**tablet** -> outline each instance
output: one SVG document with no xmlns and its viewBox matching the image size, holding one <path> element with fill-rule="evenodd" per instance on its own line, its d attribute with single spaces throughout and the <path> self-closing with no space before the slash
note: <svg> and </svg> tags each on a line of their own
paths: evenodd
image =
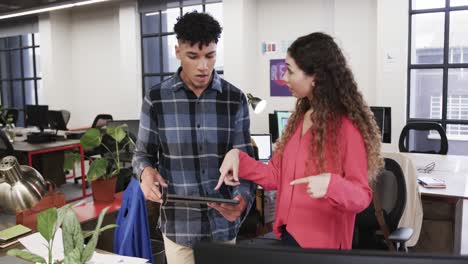
<svg viewBox="0 0 468 264">
<path fill-rule="evenodd" d="M 209 202 L 218 203 L 223 203 L 228 204 L 235 205 L 239 204 L 239 200 L 231 199 L 227 199 L 212 197 L 187 196 L 177 195 L 171 194 L 167 194 L 164 200 L 168 202 L 181 203 L 188 203 L 205 204 Z"/>
</svg>

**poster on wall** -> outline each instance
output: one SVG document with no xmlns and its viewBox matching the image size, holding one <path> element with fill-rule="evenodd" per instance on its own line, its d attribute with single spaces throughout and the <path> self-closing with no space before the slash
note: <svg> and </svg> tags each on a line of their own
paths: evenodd
<svg viewBox="0 0 468 264">
<path fill-rule="evenodd" d="M 270 96 L 292 96 L 291 92 L 289 91 L 288 87 L 283 79 L 283 76 L 287 69 L 284 59 L 273 59 L 271 60 L 270 61 Z"/>
</svg>

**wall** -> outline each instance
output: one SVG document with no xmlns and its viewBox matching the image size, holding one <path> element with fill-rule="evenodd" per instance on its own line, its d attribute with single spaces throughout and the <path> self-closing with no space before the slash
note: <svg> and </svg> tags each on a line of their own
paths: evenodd
<svg viewBox="0 0 468 264">
<path fill-rule="evenodd" d="M 255 96 L 268 100 L 267 108 L 263 113 L 256 115 L 251 110 L 251 133 L 268 133 L 268 114 L 276 110 L 290 110 L 294 108 L 295 98 L 291 97 L 270 97 L 269 84 L 269 63 L 270 59 L 284 58 L 286 54 L 280 51 L 275 54 L 261 54 L 261 45 L 262 41 L 272 41 L 278 43 L 280 50 L 282 41 L 292 41 L 298 37 L 316 31 L 321 31 L 333 35 L 342 48 L 355 74 L 356 79 L 366 99 L 372 105 L 375 101 L 375 70 L 376 62 L 375 58 L 376 42 L 376 5 L 374 0 L 357 0 L 353 1 L 339 0 L 317 0 L 313 1 L 299 0 L 288 1 L 287 5 L 282 0 L 268 0 L 246 1 L 224 0 L 224 10 L 226 51 L 233 50 L 238 50 L 235 56 L 226 52 L 225 65 L 225 78 L 237 85 L 245 92 L 250 92 Z M 249 22 L 238 28 L 241 18 Z M 242 31 L 248 35 L 243 36 Z"/>
<path fill-rule="evenodd" d="M 260 115 L 251 114 L 251 132 L 256 133 L 268 133 L 268 113 L 274 110 L 288 110 L 293 108 L 295 99 L 291 97 L 269 97 L 269 59 L 286 57 L 284 53 L 262 55 L 261 50 L 261 41 L 291 41 L 299 36 L 315 31 L 322 31 L 333 35 L 342 48 L 355 75 L 356 80 L 365 98 L 370 105 L 392 106 L 392 145 L 384 145 L 384 150 L 396 150 L 399 133 L 405 123 L 406 89 L 407 19 L 408 0 L 313 0 L 291 0 L 286 3 L 281 0 L 224 0 L 224 77 L 245 92 L 249 92 L 268 101 L 267 109 Z M 141 66 L 139 20 L 135 1 L 127 0 L 115 3 L 105 3 L 42 15 L 39 21 L 41 40 L 41 64 L 43 72 L 43 99 L 53 108 L 64 108 L 72 111 L 70 127 L 88 126 L 97 113 L 112 113 L 116 119 L 137 118 L 141 102 Z M 384 59 L 386 53 L 390 53 L 397 59 L 391 66 Z"/>
<path fill-rule="evenodd" d="M 41 39 L 41 58 L 41 65 L 43 72 L 43 103 L 48 104 L 51 109 L 66 109 L 71 111 L 71 119 L 68 127 L 77 127 L 90 126 L 95 116 L 100 113 L 111 113 L 115 119 L 133 119 L 138 118 L 141 101 L 141 86 L 139 18 L 135 1 L 119 1 L 115 3 L 105 3 L 62 11 L 57 11 L 40 17 L 39 24 Z"/>
<path fill-rule="evenodd" d="M 383 151 L 398 151 L 398 141 L 400 133 L 406 122 L 407 72 L 408 36 L 408 0 L 377 0 L 377 53 L 376 57 L 377 61 L 376 82 L 376 105 L 389 106 L 392 108 L 392 144 L 383 144 Z M 385 59 L 387 55 L 393 56 L 394 61 L 390 62 Z"/>
</svg>

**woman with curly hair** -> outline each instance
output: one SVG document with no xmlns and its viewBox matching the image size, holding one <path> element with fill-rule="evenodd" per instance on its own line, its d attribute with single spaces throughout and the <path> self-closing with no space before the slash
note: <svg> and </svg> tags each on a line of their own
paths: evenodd
<svg viewBox="0 0 468 264">
<path fill-rule="evenodd" d="M 260 185 L 266 190 L 277 190 L 276 213 L 274 232 L 286 245 L 293 245 L 305 248 L 351 249 L 355 215 L 369 206 L 372 199 L 372 193 L 370 185 L 383 165 L 383 161 L 380 155 L 380 140 L 379 131 L 372 114 L 358 89 L 352 73 L 348 66 L 341 50 L 331 37 L 323 33 L 313 33 L 296 39 L 289 48 L 286 57 L 287 71 L 283 77 L 292 93 L 297 98 L 296 107 L 281 138 L 277 142 L 275 153 L 267 165 L 250 158 L 246 153 L 236 149 L 230 150 L 225 157 L 220 169 L 221 175 L 216 189 L 224 183 L 232 186 L 239 185 L 238 177 L 252 181 Z"/>
</svg>

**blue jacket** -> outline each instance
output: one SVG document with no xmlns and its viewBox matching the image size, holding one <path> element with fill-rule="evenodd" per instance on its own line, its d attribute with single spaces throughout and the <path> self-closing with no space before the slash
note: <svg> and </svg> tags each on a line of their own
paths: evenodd
<svg viewBox="0 0 468 264">
<path fill-rule="evenodd" d="M 114 238 L 114 253 L 126 256 L 138 257 L 148 259 L 151 264 L 153 260 L 151 248 L 151 243 L 149 231 L 146 204 L 144 196 L 140 188 L 140 185 L 138 181 L 132 178 L 130 183 L 124 193 L 122 206 L 119 211 L 116 223 L 119 226 L 115 229 Z"/>
</svg>

